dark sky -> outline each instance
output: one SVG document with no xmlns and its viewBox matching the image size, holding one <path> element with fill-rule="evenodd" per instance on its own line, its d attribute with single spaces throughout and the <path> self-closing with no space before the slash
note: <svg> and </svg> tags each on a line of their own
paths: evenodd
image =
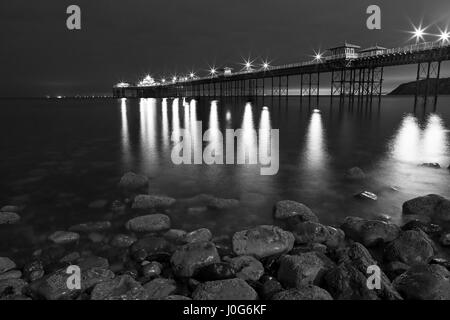
<svg viewBox="0 0 450 320">
<path fill-rule="evenodd" d="M 273 65 L 308 60 L 314 49 L 323 49 L 345 40 L 365 47 L 376 43 L 388 47 L 406 45 L 409 35 L 404 31 L 411 30 L 411 22 L 418 24 L 422 18 L 425 25 L 434 24 L 428 31 L 437 33 L 437 25 L 444 27 L 450 22 L 450 0 L 386 0 L 380 1 L 352 0 L 315 0 L 311 1 L 293 0 L 105 0 L 1 0 L 0 5 L 0 65 L 1 69 L 0 86 L 0 96 L 30 96 L 110 93 L 112 85 L 120 80 L 134 82 L 147 73 L 154 75 L 180 73 L 187 73 L 192 69 L 198 72 L 207 69 L 209 65 L 229 65 L 240 63 L 243 57 L 269 57 Z M 371 4 L 378 4 L 382 10 L 382 31 L 371 31 L 366 28 L 366 7 Z M 80 5 L 82 12 L 82 31 L 69 31 L 66 27 L 66 8 L 72 4 Z M 410 68 L 400 68 L 389 81 L 411 80 Z"/>
</svg>

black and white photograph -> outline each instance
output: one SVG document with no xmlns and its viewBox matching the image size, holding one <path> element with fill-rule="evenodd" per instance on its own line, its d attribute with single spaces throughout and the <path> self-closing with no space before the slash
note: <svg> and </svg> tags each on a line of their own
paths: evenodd
<svg viewBox="0 0 450 320">
<path fill-rule="evenodd" d="M 450 300 L 450 2 L 446 0 L 127 0 L 44 0 L 40 1 L 4 0 L 0 1 L 0 301 L 0 309 L 11 300 L 73 300 L 70 305 L 86 300 L 146 300 L 144 307 L 169 313 L 180 318 L 263 318 L 289 307 L 299 311 L 306 300 L 322 300 L 315 308 L 331 310 L 342 302 L 324 300 L 425 300 Z"/>
</svg>

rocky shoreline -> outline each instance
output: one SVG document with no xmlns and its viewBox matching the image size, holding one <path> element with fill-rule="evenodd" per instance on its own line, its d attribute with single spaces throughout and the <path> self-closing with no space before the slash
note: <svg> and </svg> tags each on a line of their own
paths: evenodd
<svg viewBox="0 0 450 320">
<path fill-rule="evenodd" d="M 442 300 L 450 299 L 450 261 L 446 260 L 442 250 L 450 245 L 450 200 L 437 195 L 426 195 L 403 203 L 403 215 L 408 216 L 409 222 L 400 227 L 387 221 L 347 217 L 339 227 L 322 225 L 313 211 L 305 205 L 291 200 L 280 201 L 274 204 L 274 225 L 262 225 L 237 232 L 231 237 L 213 235 L 210 230 L 203 228 L 189 232 L 173 228 L 167 210 L 179 200 L 165 196 L 144 194 L 149 182 L 147 177 L 129 172 L 118 183 L 124 197 L 109 205 L 113 218 L 109 221 L 97 221 L 68 226 L 67 230 L 55 230 L 48 238 L 48 244 L 36 251 L 24 261 L 14 261 L 9 257 L 0 257 L 0 300 L 61 299 L 96 300 L 324 300 L 340 299 L 399 300 L 405 299 Z M 223 199 L 204 194 L 184 201 L 194 204 L 189 210 L 200 210 L 205 207 L 220 209 L 239 207 L 239 201 L 235 199 Z M 4 229 L 20 222 L 21 207 L 7 205 L 0 209 L 0 224 Z M 66 272 L 69 265 L 77 265 L 81 271 L 81 288 L 69 289 L 67 283 L 71 274 Z M 370 289 L 367 284 L 370 267 L 375 265 L 381 268 L 380 278 L 381 288 Z M 114 224 L 121 224 L 120 233 L 108 233 Z M 91 207 L 103 207 L 108 203 L 91 203 Z"/>
</svg>

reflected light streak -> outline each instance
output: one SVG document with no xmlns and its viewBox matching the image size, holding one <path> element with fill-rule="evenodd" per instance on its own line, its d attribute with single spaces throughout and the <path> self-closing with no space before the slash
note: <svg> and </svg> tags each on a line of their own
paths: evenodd
<svg viewBox="0 0 450 320">
<path fill-rule="evenodd" d="M 269 155 L 270 153 L 270 131 L 271 127 L 270 118 L 270 113 L 268 108 L 267 107 L 263 107 L 261 111 L 260 121 L 259 128 L 259 151 L 260 155 Z"/>
<path fill-rule="evenodd" d="M 209 118 L 209 122 L 208 126 L 209 136 L 207 136 L 209 142 L 208 143 L 215 152 L 214 156 L 223 159 L 223 140 L 222 135 L 220 131 L 220 128 L 218 116 L 218 108 L 217 101 L 213 100 L 215 101 L 211 101 Z"/>
<path fill-rule="evenodd" d="M 241 146 L 243 154 L 245 154 L 245 161 L 248 161 L 250 163 L 256 163 L 257 159 L 256 160 L 257 154 L 256 145 L 257 141 L 256 132 L 254 127 L 252 106 L 250 102 L 246 103 L 242 123 L 242 142 Z"/>
<path fill-rule="evenodd" d="M 128 126 L 127 107 L 127 103 L 126 105 L 127 99 L 122 97 L 121 102 L 121 132 L 122 152 L 124 165 L 128 168 L 129 168 L 130 162 L 130 148 L 129 131 Z"/>
<path fill-rule="evenodd" d="M 311 116 L 306 138 L 306 152 L 305 150 L 306 166 L 310 169 L 315 169 L 315 170 L 323 168 L 325 161 L 326 156 L 325 151 L 324 131 L 321 114 L 317 112 L 313 112 Z"/>
<path fill-rule="evenodd" d="M 162 101 L 162 123 L 161 132 L 163 148 L 166 153 L 168 146 L 169 148 L 169 142 L 170 138 L 169 133 L 168 114 L 168 109 L 167 100 L 165 97 Z"/>
<path fill-rule="evenodd" d="M 428 116 L 427 123 L 423 135 L 423 145 L 422 162 L 435 162 L 439 163 L 442 158 L 447 154 L 447 134 L 442 120 L 437 114 L 432 114 Z"/>
<path fill-rule="evenodd" d="M 177 98 L 173 100 L 172 105 L 172 134 L 171 136 L 175 138 L 175 141 L 173 142 L 178 142 L 180 139 L 180 129 L 179 110 L 179 99 Z"/>
<path fill-rule="evenodd" d="M 398 160 L 408 162 L 416 162 L 419 156 L 420 140 L 420 129 L 416 118 L 413 115 L 409 114 L 403 118 L 398 131 L 391 145 L 391 152 L 393 157 Z"/>
<path fill-rule="evenodd" d="M 141 150 L 143 154 L 143 165 L 142 169 L 144 173 L 149 168 L 154 169 L 154 166 L 157 162 L 157 153 L 158 155 L 156 140 L 157 142 L 156 121 L 156 99 L 152 98 L 147 99 L 140 99 L 140 113 L 141 135 Z"/>
</svg>

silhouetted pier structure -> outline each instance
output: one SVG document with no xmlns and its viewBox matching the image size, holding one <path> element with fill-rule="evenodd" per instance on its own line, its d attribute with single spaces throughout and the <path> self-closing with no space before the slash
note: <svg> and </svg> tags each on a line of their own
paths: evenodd
<svg viewBox="0 0 450 320">
<path fill-rule="evenodd" d="M 417 86 L 416 100 L 422 93 L 425 97 L 429 96 L 431 83 L 438 86 L 442 61 L 450 60 L 450 44 L 442 42 L 425 42 L 397 48 L 388 49 L 377 46 L 361 50 L 359 46 L 353 45 L 348 43 L 329 49 L 327 55 L 311 61 L 277 66 L 268 66 L 264 68 L 241 71 L 233 73 L 229 68 L 223 68 L 227 71 L 200 78 L 181 78 L 171 82 L 161 83 L 155 83 L 151 85 L 136 85 L 120 84 L 113 87 L 113 95 L 118 98 L 165 97 L 194 97 L 253 96 L 288 96 L 293 87 L 289 80 L 294 76 L 299 77 L 297 89 L 300 95 L 310 97 L 319 96 L 321 75 L 325 73 L 331 74 L 331 85 L 330 96 L 351 97 L 381 97 L 383 85 L 383 72 L 385 67 L 417 64 L 417 81 L 421 80 L 425 88 Z M 436 99 L 439 92 L 436 87 L 434 93 Z"/>
</svg>

